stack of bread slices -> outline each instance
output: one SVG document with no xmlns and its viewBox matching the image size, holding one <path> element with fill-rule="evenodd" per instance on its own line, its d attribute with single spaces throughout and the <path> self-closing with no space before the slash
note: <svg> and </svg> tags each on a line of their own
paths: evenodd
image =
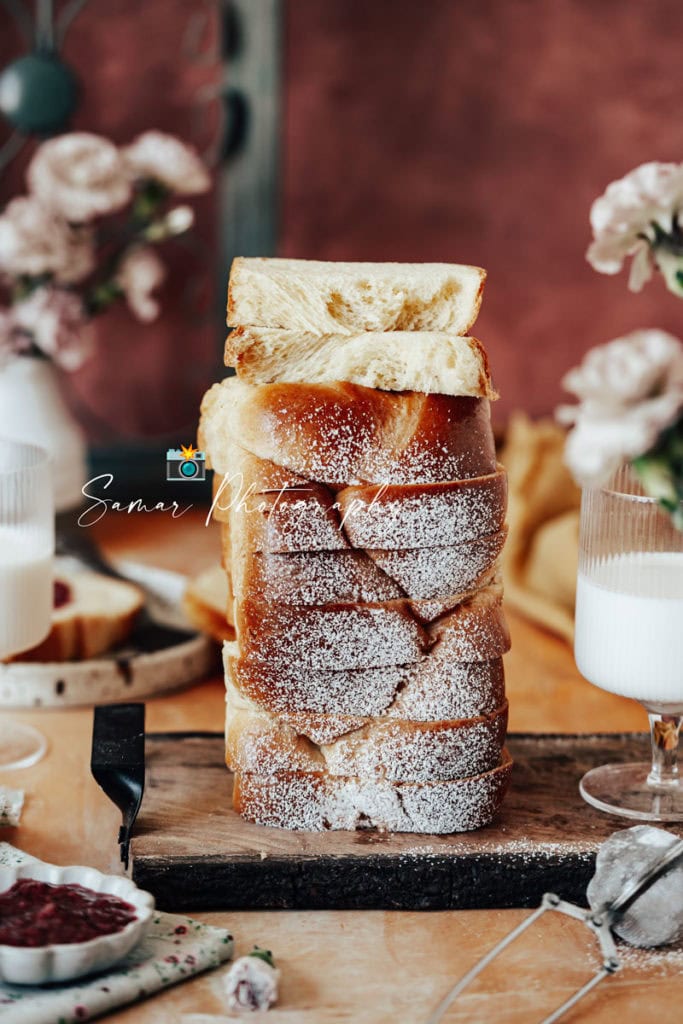
<svg viewBox="0 0 683 1024">
<path fill-rule="evenodd" d="M 507 718 L 502 657 L 509 645 L 497 565 L 505 538 L 506 476 L 496 459 L 488 406 L 494 394 L 484 349 L 468 332 L 478 313 L 485 275 L 479 268 L 458 265 L 330 263 L 275 259 L 238 259 L 233 263 L 229 285 L 227 361 L 237 374 L 212 387 L 203 401 L 200 441 L 215 472 L 214 516 L 221 522 L 223 562 L 229 581 L 229 619 L 235 623 L 236 640 L 225 644 L 227 765 L 234 771 L 234 806 L 245 818 L 263 824 L 303 830 L 371 828 L 424 833 L 445 833 L 479 828 L 494 817 L 507 787 L 512 764 L 504 748 Z"/>
</svg>

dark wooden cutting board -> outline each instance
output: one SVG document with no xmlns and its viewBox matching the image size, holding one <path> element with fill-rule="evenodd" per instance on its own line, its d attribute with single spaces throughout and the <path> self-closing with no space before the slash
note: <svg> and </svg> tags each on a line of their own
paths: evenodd
<svg viewBox="0 0 683 1024">
<path fill-rule="evenodd" d="M 568 735 L 509 735 L 508 745 L 515 762 L 511 788 L 499 818 L 485 830 L 449 836 L 347 832 L 304 833 L 261 827 L 245 822 L 231 810 L 232 778 L 223 765 L 223 737 L 219 734 L 148 734 L 146 741 L 146 791 L 131 843 L 132 871 L 136 883 L 154 894 L 161 909 L 170 911 L 233 908 L 368 909 L 424 909 L 518 907 L 536 905 L 544 891 L 555 891 L 565 898 L 582 902 L 594 865 L 595 853 L 603 838 L 630 822 L 592 810 L 579 796 L 578 781 L 588 768 L 610 761 L 648 760 L 648 737 L 640 734 Z"/>
</svg>

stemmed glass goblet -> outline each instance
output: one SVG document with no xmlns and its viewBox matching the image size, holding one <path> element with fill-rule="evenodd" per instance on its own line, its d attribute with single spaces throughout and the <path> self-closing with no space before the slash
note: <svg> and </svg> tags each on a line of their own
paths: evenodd
<svg viewBox="0 0 683 1024">
<path fill-rule="evenodd" d="M 644 705 L 650 720 L 652 758 L 650 764 L 609 764 L 590 770 L 581 780 L 580 791 L 586 801 L 604 811 L 646 821 L 683 821 L 683 784 L 679 776 L 677 757 L 683 714 L 683 534 L 654 500 L 644 494 L 629 466 L 623 466 L 605 488 L 585 490 L 582 496 L 576 607 L 575 657 L 579 670 L 592 684 L 611 692 L 636 699 Z"/>
<path fill-rule="evenodd" d="M 0 438 L 0 660 L 16 655 L 40 643 L 50 631 L 53 605 L 54 505 L 49 457 L 41 448 Z M 41 758 L 47 748 L 44 737 L 33 727 L 14 721 L 4 714 L 0 718 L 0 769 L 27 767 Z"/>
</svg>

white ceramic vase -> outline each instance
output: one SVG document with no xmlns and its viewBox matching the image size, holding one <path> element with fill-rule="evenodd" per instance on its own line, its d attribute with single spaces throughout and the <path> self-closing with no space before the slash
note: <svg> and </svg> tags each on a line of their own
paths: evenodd
<svg viewBox="0 0 683 1024">
<path fill-rule="evenodd" d="M 83 500 L 82 488 L 87 479 L 86 447 L 84 435 L 65 402 L 60 389 L 58 372 L 50 361 L 32 356 L 20 356 L 13 359 L 0 370 L 0 439 L 7 438 L 35 444 L 47 450 L 51 457 L 55 496 L 56 511 L 60 512 L 79 506 Z"/>
</svg>

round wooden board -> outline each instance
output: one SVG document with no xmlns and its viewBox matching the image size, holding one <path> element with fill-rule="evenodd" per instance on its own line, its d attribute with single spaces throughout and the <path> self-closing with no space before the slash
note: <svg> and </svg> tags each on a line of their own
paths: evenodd
<svg viewBox="0 0 683 1024">
<path fill-rule="evenodd" d="M 197 634 L 186 642 L 149 653 L 127 648 L 88 661 L 51 663 L 23 662 L 0 664 L 0 707 L 15 708 L 55 708 L 118 702 L 148 697 L 193 683 L 209 673 L 215 662 L 215 646 L 208 636 Z M 130 562 L 117 563 L 122 572 L 134 582 L 138 582 L 157 595 L 165 607 L 173 606 L 173 613 L 163 615 L 169 625 L 189 626 L 181 611 L 180 603 L 187 581 L 183 575 Z"/>
</svg>

